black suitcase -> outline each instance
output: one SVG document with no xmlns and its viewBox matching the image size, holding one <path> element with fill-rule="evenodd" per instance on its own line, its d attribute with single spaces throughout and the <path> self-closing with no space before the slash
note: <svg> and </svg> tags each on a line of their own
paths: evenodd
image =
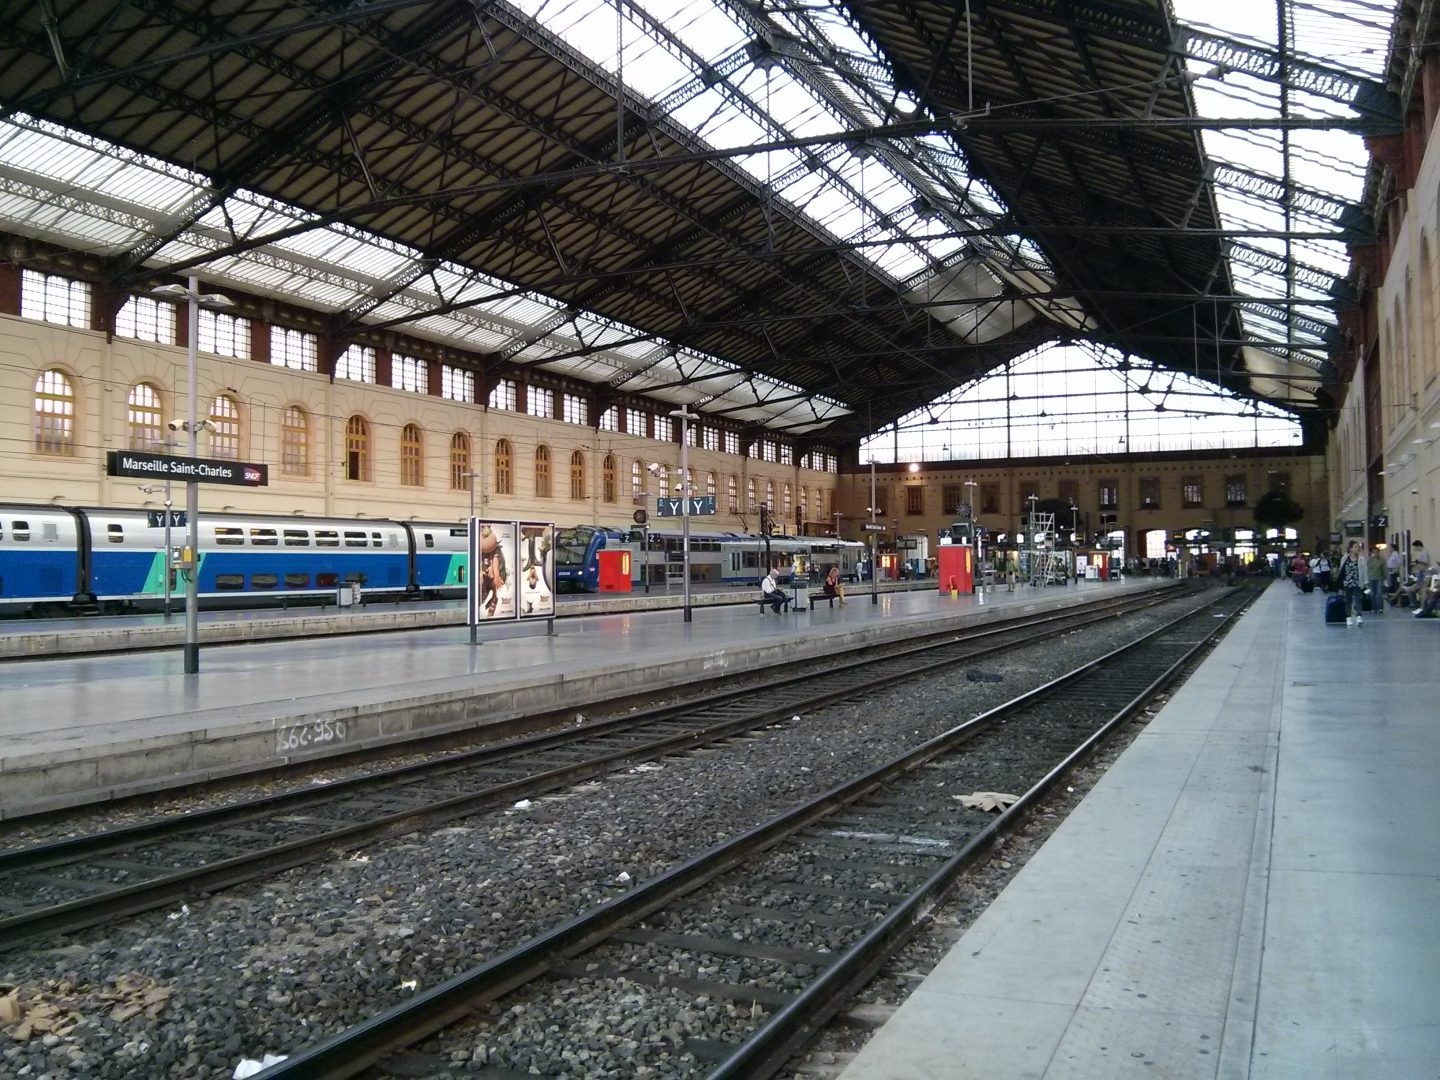
<svg viewBox="0 0 1440 1080">
<path fill-rule="evenodd" d="M 1373 609 L 1371 598 L 1368 591 L 1362 591 L 1360 595 L 1360 608 L 1363 613 L 1370 613 Z"/>
<path fill-rule="evenodd" d="M 1301 591 L 1305 593 L 1313 593 L 1315 586 L 1314 578 L 1307 576 L 1301 580 L 1300 585 Z"/>
<path fill-rule="evenodd" d="M 1326 624 L 1345 623 L 1347 618 L 1346 609 L 1346 603 L 1344 597 L 1337 595 L 1332 595 L 1326 597 L 1325 604 L 1324 618 Z"/>
</svg>

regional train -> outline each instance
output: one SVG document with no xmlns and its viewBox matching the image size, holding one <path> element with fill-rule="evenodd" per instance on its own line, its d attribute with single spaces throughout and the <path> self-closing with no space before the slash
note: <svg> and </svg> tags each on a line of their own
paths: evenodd
<svg viewBox="0 0 1440 1080">
<path fill-rule="evenodd" d="M 408 599 L 463 598 L 468 551 L 466 527 L 429 523 L 204 513 L 197 522 L 199 549 L 198 592 L 202 607 L 252 607 L 275 603 L 334 601 L 341 587 L 359 583 L 367 595 Z M 159 611 L 163 605 L 167 573 L 165 511 L 0 504 L 0 614 L 57 614 L 80 611 Z M 185 543 L 188 531 L 180 520 L 172 519 L 169 540 L 172 550 Z M 178 572 L 172 571 L 171 595 L 183 596 L 184 585 Z"/>
<path fill-rule="evenodd" d="M 771 566 L 779 570 L 783 583 L 802 571 L 823 575 L 832 564 L 838 564 L 844 580 L 858 580 L 867 548 L 863 543 L 829 537 L 761 536 L 690 529 L 690 579 L 695 584 L 755 585 Z M 555 551 L 557 590 L 592 592 L 598 590 L 599 550 L 625 549 L 631 553 L 632 587 L 683 579 L 684 573 L 683 535 L 676 532 L 582 525 L 557 529 Z"/>
<path fill-rule="evenodd" d="M 422 600 L 464 598 L 468 558 L 467 530 L 463 524 L 205 513 L 198 519 L 198 596 L 201 607 L 234 609 L 337 601 L 341 589 L 360 584 L 367 599 Z M 73 507 L 0 503 L 0 616 L 161 611 L 166 600 L 166 511 Z M 837 562 L 845 579 L 857 580 L 865 545 L 831 538 L 775 537 L 760 537 L 691 530 L 691 579 L 697 583 L 754 585 L 772 564 L 786 581 L 802 566 L 820 574 Z M 680 534 L 586 526 L 556 529 L 556 588 L 577 591 L 597 590 L 598 550 L 621 545 L 631 550 L 634 586 L 678 580 L 684 569 Z M 173 552 L 186 543 L 188 530 L 178 514 L 171 519 L 168 541 Z M 183 606 L 184 584 L 180 572 L 171 569 L 171 606 Z"/>
</svg>

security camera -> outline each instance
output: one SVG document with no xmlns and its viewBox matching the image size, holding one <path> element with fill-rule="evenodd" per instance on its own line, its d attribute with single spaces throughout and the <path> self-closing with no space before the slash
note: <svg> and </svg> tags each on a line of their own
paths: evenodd
<svg viewBox="0 0 1440 1080">
<path fill-rule="evenodd" d="M 653 476 L 659 477 L 663 474 L 665 470 L 663 466 L 658 463 L 651 463 L 647 465 L 648 472 Z"/>
<path fill-rule="evenodd" d="M 1418 496 L 1419 492 L 1419 488 L 1412 488 L 1409 493 L 1413 496 Z"/>
<path fill-rule="evenodd" d="M 168 422 L 167 427 L 172 431 L 181 431 L 186 429 L 186 421 L 175 419 Z"/>
</svg>

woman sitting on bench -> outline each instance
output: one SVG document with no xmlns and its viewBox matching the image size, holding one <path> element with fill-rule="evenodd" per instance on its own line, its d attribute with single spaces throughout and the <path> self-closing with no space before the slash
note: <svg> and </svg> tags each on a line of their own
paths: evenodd
<svg viewBox="0 0 1440 1080">
<path fill-rule="evenodd" d="M 846 604 L 840 572 L 838 564 L 833 564 L 830 568 L 825 579 L 823 589 L 825 596 L 832 598 L 838 598 L 842 609 Z"/>
</svg>

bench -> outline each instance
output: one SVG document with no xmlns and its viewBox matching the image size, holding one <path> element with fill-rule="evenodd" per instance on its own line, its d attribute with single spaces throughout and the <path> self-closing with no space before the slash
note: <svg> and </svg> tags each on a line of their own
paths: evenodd
<svg viewBox="0 0 1440 1080">
<path fill-rule="evenodd" d="M 838 598 L 838 594 L 825 591 L 823 589 L 809 593 L 809 601 L 812 607 L 817 605 L 820 600 L 828 600 L 830 608 L 834 608 L 834 601 Z"/>
</svg>

